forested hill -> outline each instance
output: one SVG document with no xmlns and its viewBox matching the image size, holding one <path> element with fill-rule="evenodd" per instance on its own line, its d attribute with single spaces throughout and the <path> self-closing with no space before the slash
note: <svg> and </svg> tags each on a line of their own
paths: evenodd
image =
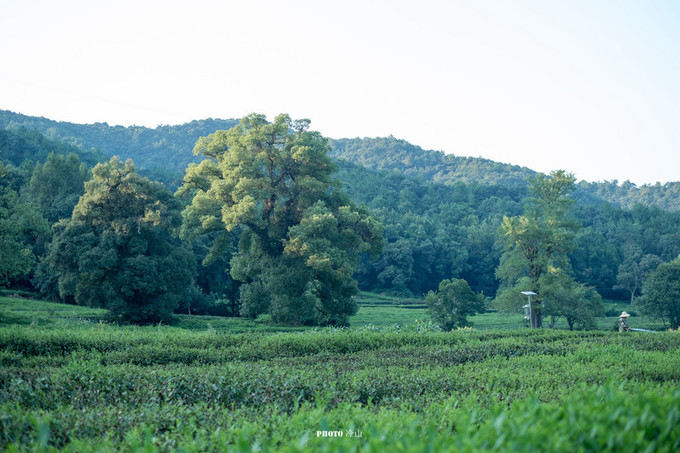
<svg viewBox="0 0 680 453">
<path fill-rule="evenodd" d="M 334 158 L 357 164 L 372 170 L 397 171 L 408 176 L 421 176 L 427 181 L 451 185 L 457 182 L 476 183 L 507 186 L 527 187 L 527 177 L 537 173 L 525 167 L 496 162 L 489 159 L 457 156 L 439 151 L 427 150 L 391 136 L 386 138 L 362 138 L 331 140 Z M 631 209 L 637 204 L 652 206 L 671 211 L 680 211 L 680 182 L 638 186 L 628 181 L 621 183 L 616 181 L 594 182 L 581 181 L 578 185 L 576 197 L 586 204 L 608 202 L 625 209 Z"/>
<path fill-rule="evenodd" d="M 208 135 L 218 130 L 228 129 L 237 124 L 237 120 L 206 119 L 193 121 L 185 124 L 152 128 L 137 126 L 110 126 L 106 123 L 78 124 L 67 122 L 59 122 L 40 117 L 33 117 L 0 109 L 0 129 L 16 129 L 25 128 L 39 131 L 47 137 L 77 146 L 87 151 L 98 150 L 108 157 L 118 156 L 124 159 L 132 158 L 137 168 L 150 177 L 175 185 L 181 181 L 181 176 L 188 163 L 201 161 L 192 152 L 195 143 L 199 137 Z"/>
<path fill-rule="evenodd" d="M 419 296 L 435 288 L 444 279 L 463 278 L 477 291 L 493 297 L 498 286 L 495 275 L 502 252 L 497 239 L 502 217 L 521 215 L 528 190 L 525 178 L 534 173 L 529 169 L 500 164 L 484 159 L 467 159 L 424 150 L 405 141 L 389 137 L 382 139 L 330 140 L 340 169 L 337 174 L 351 198 L 366 205 L 384 226 L 385 251 L 374 261 L 363 255 L 354 276 L 363 290 Z M 58 122 L 0 111 L 0 189 L 11 195 L 4 198 L 15 214 L 10 225 L 38 225 L 32 220 L 44 218 L 42 231 L 34 228 L 20 236 L 35 255 L 33 262 L 37 264 L 49 237 L 49 226 L 60 219 L 69 218 L 74 206 L 84 191 L 83 183 L 92 175 L 80 162 L 90 165 L 114 155 L 132 159 L 143 175 L 177 186 L 188 162 L 199 159 L 192 154 L 195 141 L 200 137 L 235 124 L 235 120 L 201 120 L 178 126 L 163 126 L 156 128 L 108 126 L 104 124 L 82 125 Z M 680 196 L 676 196 L 678 184 L 636 187 L 631 184 L 591 183 L 581 182 L 573 214 L 582 228 L 575 240 L 575 249 L 569 258 L 576 281 L 595 288 L 604 297 L 631 298 L 639 292 L 637 262 L 669 261 L 680 255 Z M 206 294 L 235 303 L 238 287 L 225 271 L 231 258 L 231 251 L 212 264 L 198 267 L 197 285 Z M 36 268 L 31 285 L 50 295 L 56 292 L 52 276 Z M 196 243 L 194 252 L 200 264 L 207 256 L 209 248 L 205 243 Z M 636 201 L 662 206 L 667 210 L 638 204 L 628 210 Z M 610 199 L 627 208 L 618 207 L 602 199 Z"/>
<path fill-rule="evenodd" d="M 132 158 L 140 172 L 154 179 L 160 180 L 172 186 L 177 186 L 188 163 L 200 160 L 191 153 L 197 138 L 234 126 L 238 120 L 205 119 L 179 125 L 150 128 L 138 126 L 110 126 L 106 123 L 78 124 L 57 121 L 0 110 L 0 129 L 16 130 L 22 128 L 39 131 L 47 137 L 80 147 L 83 153 L 90 154 L 84 161 L 90 161 L 102 154 L 108 157 L 116 155 L 123 159 Z M 421 177 L 426 181 L 451 185 L 459 182 L 489 184 L 519 187 L 526 187 L 526 178 L 536 172 L 525 167 L 499 163 L 488 159 L 456 156 L 438 151 L 424 150 L 420 147 L 390 136 L 386 138 L 331 139 L 332 157 L 375 170 L 396 171 L 405 175 Z M 652 206 L 671 211 L 680 211 L 680 182 L 662 184 L 637 186 L 629 182 L 600 182 L 594 183 L 582 181 L 578 187 L 577 198 L 589 204 L 605 201 L 630 210 L 637 204 Z"/>
<path fill-rule="evenodd" d="M 577 194 L 581 198 L 599 199 L 604 200 L 625 209 L 632 209 L 637 204 L 641 204 L 647 206 L 656 206 L 662 209 L 670 211 L 680 211 L 680 182 L 671 182 L 664 184 L 657 183 L 653 185 L 646 185 L 638 186 L 628 181 L 622 183 L 605 181 L 596 183 L 582 182 L 578 185 L 578 190 Z"/>
<path fill-rule="evenodd" d="M 485 158 L 462 157 L 431 150 L 425 150 L 406 141 L 391 136 L 384 138 L 362 138 L 331 140 L 333 157 L 355 163 L 372 170 L 395 170 L 410 176 L 421 176 L 430 181 L 449 185 L 458 182 L 475 182 L 487 184 L 518 185 L 526 186 L 526 178 L 536 173 L 525 167 L 500 163 Z"/>
<path fill-rule="evenodd" d="M 95 149 L 85 151 L 81 147 L 63 142 L 57 139 L 51 139 L 34 129 L 28 129 L 24 127 L 16 129 L 0 129 L 0 160 L 18 167 L 29 161 L 33 163 L 44 162 L 50 153 L 61 155 L 75 154 L 83 162 L 90 166 L 108 159 L 103 153 Z"/>
</svg>

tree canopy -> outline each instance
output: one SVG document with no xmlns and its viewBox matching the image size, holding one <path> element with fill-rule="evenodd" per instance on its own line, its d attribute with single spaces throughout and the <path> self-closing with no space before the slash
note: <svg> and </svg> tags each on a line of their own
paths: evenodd
<svg viewBox="0 0 680 453">
<path fill-rule="evenodd" d="M 114 157 L 110 162 L 96 165 L 92 172 L 93 178 L 85 184 L 85 192 L 75 207 L 71 218 L 62 220 L 55 225 L 54 239 L 50 246 L 47 259 L 53 271 L 58 274 L 59 290 L 63 298 L 71 298 L 78 304 L 108 308 L 114 318 L 124 322 L 141 323 L 168 322 L 184 291 L 191 284 L 195 271 L 195 259 L 189 250 L 172 237 L 172 233 L 177 231 L 181 222 L 181 205 L 164 186 L 137 175 L 131 162 L 124 163 Z"/>
<path fill-rule="evenodd" d="M 659 264 L 657 268 L 649 274 L 643 285 L 642 296 L 636 300 L 644 312 L 652 316 L 659 318 L 665 323 L 669 323 L 672 329 L 676 329 L 680 328 L 680 257 L 669 262 Z"/>
<path fill-rule="evenodd" d="M 444 331 L 449 331 L 458 327 L 464 327 L 470 325 L 466 317 L 485 312 L 485 303 L 483 295 L 474 293 L 466 281 L 462 279 L 454 279 L 440 281 L 438 292 L 431 291 L 427 294 L 425 301 L 428 307 L 428 311 L 433 321 L 437 323 Z"/>
<path fill-rule="evenodd" d="M 511 218 L 504 217 L 501 226 L 501 237 L 505 244 L 505 251 L 502 257 L 496 274 L 505 284 L 505 291 L 518 296 L 515 300 L 520 301 L 519 294 L 521 288 L 537 294 L 531 302 L 531 327 L 542 327 L 542 321 L 544 292 L 542 288 L 548 279 L 560 274 L 563 278 L 570 270 L 568 253 L 572 250 L 577 226 L 570 214 L 569 209 L 574 200 L 569 195 L 574 189 L 575 177 L 571 174 L 560 170 L 552 172 L 549 176 L 540 174 L 530 179 L 530 190 L 531 196 L 527 201 L 524 215 Z M 505 302 L 513 300 L 512 296 L 506 295 L 497 299 L 501 307 L 508 308 Z"/>
<path fill-rule="evenodd" d="M 509 243 L 497 239 L 504 215 L 521 227 L 520 217 L 530 219 L 538 206 L 525 178 L 535 172 L 478 158 L 466 158 L 422 149 L 403 140 L 391 137 L 329 140 L 337 172 L 331 175 L 342 182 L 342 190 L 356 206 L 364 203 L 372 216 L 384 225 L 385 251 L 375 260 L 366 252 L 359 252 L 353 276 L 361 290 L 420 297 L 437 288 L 442 279 L 464 278 L 474 291 L 497 297 L 496 304 L 512 294 L 512 310 L 527 302 L 516 291 L 531 289 L 528 268 L 521 269 L 511 254 L 503 253 Z M 196 139 L 237 124 L 237 120 L 206 120 L 155 128 L 111 126 L 104 123 L 82 125 L 37 118 L 0 110 L 0 140 L 0 157 L 6 166 L 0 184 L 4 189 L 3 252 L 1 267 L 12 270 L 12 277 L 3 278 L 13 289 L 39 289 L 43 297 L 58 298 L 58 275 L 50 270 L 43 256 L 52 234 L 49 225 L 68 216 L 84 191 L 83 181 L 91 176 L 81 163 L 94 165 L 104 154 L 135 158 L 137 172 L 177 188 L 187 163 L 208 159 L 217 165 L 218 159 L 202 154 L 190 155 Z M 567 198 L 575 201 L 566 210 L 583 228 L 562 231 L 566 234 L 557 253 L 553 250 L 541 285 L 574 290 L 569 298 L 544 297 L 544 314 L 554 320 L 557 300 L 572 301 L 594 289 L 606 299 L 635 299 L 647 274 L 661 261 L 671 261 L 680 254 L 679 183 L 638 187 L 630 183 L 588 183 L 580 181 Z M 239 223 L 227 232 L 218 198 L 203 197 L 192 204 L 182 228 L 196 259 L 202 263 L 189 296 L 176 309 L 186 313 L 237 315 L 242 301 L 258 301 L 257 294 L 270 294 L 258 276 L 266 274 L 253 267 L 242 282 L 237 279 L 239 259 L 252 241 L 262 239 L 249 226 Z M 308 231 L 297 230 L 298 240 L 283 251 L 291 237 L 281 229 L 269 239 L 282 254 L 304 260 L 297 249 L 302 237 L 311 242 Z M 271 214 L 267 223 L 261 218 L 265 198 L 255 202 L 261 229 L 269 231 L 275 220 L 289 229 L 288 220 Z M 268 297 L 259 302 L 244 304 L 244 315 L 270 311 L 272 299 Z M 332 182 L 323 201 L 336 219 L 340 215 L 327 197 L 340 186 Z M 275 206 L 285 206 L 285 195 L 277 195 Z M 247 207 L 242 199 L 228 210 Z M 347 257 L 332 255 L 336 266 Z M 185 191 L 191 201 L 198 188 Z M 289 133 L 295 134 L 294 122 L 290 121 Z M 583 286 L 567 285 L 566 278 Z M 536 182 L 551 175 L 537 175 Z M 497 269 L 501 287 L 494 274 Z"/>
<path fill-rule="evenodd" d="M 296 324 L 347 324 L 347 318 L 356 312 L 357 306 L 352 297 L 357 291 L 357 283 L 352 277 L 360 252 L 369 252 L 376 256 L 382 249 L 382 227 L 363 206 L 356 206 L 342 190 L 339 182 L 331 177 L 336 168 L 328 155 L 328 141 L 319 134 L 308 130 L 309 120 L 292 120 L 288 115 L 279 115 L 272 124 L 262 115 L 253 114 L 242 119 L 238 125 L 227 131 L 219 131 L 198 141 L 194 152 L 207 157 L 199 165 L 190 165 L 178 195 L 190 194 L 193 202 L 185 210 L 183 231 L 185 238 L 212 231 L 223 231 L 215 241 L 211 255 L 214 259 L 221 255 L 230 242 L 229 233 L 240 230 L 239 250 L 231 258 L 231 276 L 245 284 L 241 288 L 241 312 L 249 317 L 268 312 L 275 321 Z"/>
<path fill-rule="evenodd" d="M 29 272 L 34 262 L 34 258 L 28 245 L 22 239 L 23 232 L 21 226 L 21 222 L 17 222 L 18 204 L 18 194 L 13 183 L 18 177 L 14 168 L 5 165 L 0 160 L 0 283 L 0 287 L 8 285 L 11 279 L 25 273 Z"/>
</svg>

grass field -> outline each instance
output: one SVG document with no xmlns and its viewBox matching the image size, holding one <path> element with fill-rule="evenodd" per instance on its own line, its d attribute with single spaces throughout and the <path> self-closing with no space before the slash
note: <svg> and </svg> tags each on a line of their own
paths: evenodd
<svg viewBox="0 0 680 453">
<path fill-rule="evenodd" d="M 403 329 L 415 325 L 416 320 L 430 320 L 423 300 L 408 298 L 407 299 L 384 295 L 380 295 L 362 292 L 356 297 L 361 309 L 350 321 L 352 326 L 359 327 L 370 325 L 379 327 L 398 326 Z M 601 330 L 613 330 L 618 327 L 618 314 L 625 310 L 634 315 L 629 320 L 630 327 L 653 330 L 666 330 L 662 322 L 638 315 L 636 309 L 632 308 L 629 303 L 617 301 L 604 301 L 605 311 L 610 315 L 597 319 L 597 327 Z M 526 327 L 522 314 L 501 313 L 494 310 L 468 318 L 476 329 L 521 329 Z M 559 319 L 554 328 L 567 330 L 568 326 L 564 319 Z"/>
<path fill-rule="evenodd" d="M 361 327 L 374 326 L 379 328 L 394 327 L 407 330 L 416 328 L 416 320 L 425 321 L 430 319 L 423 301 L 418 299 L 404 298 L 361 292 L 357 298 L 360 308 L 358 313 L 350 319 L 351 327 Z M 0 297 L 0 324 L 70 325 L 71 321 L 78 320 L 97 322 L 105 318 L 106 310 L 33 300 Z M 214 316 L 199 316 L 177 315 L 178 322 L 177 327 L 193 330 L 214 330 L 220 332 L 242 333 L 247 332 L 289 332 L 305 330 L 310 328 L 279 326 L 271 325 L 266 316 L 255 321 L 239 318 L 229 318 Z M 625 310 L 635 315 L 628 320 L 631 327 L 660 331 L 666 329 L 661 322 L 639 315 L 629 304 L 618 301 L 605 301 L 606 311 L 613 315 L 597 319 L 598 330 L 613 330 L 617 326 L 618 318 L 615 314 Z M 469 318 L 474 328 L 482 330 L 495 329 L 520 329 L 525 328 L 522 314 L 511 314 L 490 311 Z M 556 329 L 567 329 L 566 321 L 562 319 L 556 323 Z"/>
<path fill-rule="evenodd" d="M 426 319 L 416 300 L 402 304 L 395 298 L 375 297 L 360 310 L 351 329 L 306 329 L 292 332 L 266 323 L 266 319 L 252 321 L 182 315 L 177 326 L 121 327 L 101 322 L 102 310 L 0 296 L 0 451 L 322 451 L 410 452 L 427 451 L 678 451 L 680 447 L 680 332 L 572 332 L 561 330 L 517 328 L 514 318 L 491 312 L 472 318 L 478 328 L 445 333 L 416 331 L 415 319 Z"/>
</svg>

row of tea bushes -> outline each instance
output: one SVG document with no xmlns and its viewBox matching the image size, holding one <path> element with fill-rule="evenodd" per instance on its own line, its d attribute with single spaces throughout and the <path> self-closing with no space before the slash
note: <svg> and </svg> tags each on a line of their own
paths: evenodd
<svg viewBox="0 0 680 453">
<path fill-rule="evenodd" d="M 322 353 L 343 354 L 408 347 L 457 347 L 468 345 L 470 359 L 504 354 L 508 356 L 531 353 L 567 352 L 583 341 L 607 344 L 625 344 L 637 349 L 658 350 L 663 347 L 672 348 L 678 346 L 665 335 L 634 335 L 613 338 L 603 332 L 576 332 L 536 330 L 489 332 L 465 331 L 449 333 L 429 333 L 336 329 L 306 331 L 301 333 L 251 334 L 219 334 L 212 332 L 194 332 L 173 328 L 123 328 L 106 325 L 99 325 L 86 329 L 36 329 L 22 326 L 0 327 L 0 349 L 15 356 L 48 356 L 52 357 L 69 356 L 75 353 L 103 353 L 110 363 L 162 364 L 167 363 L 219 363 L 236 360 L 241 361 L 267 360 L 278 357 L 298 357 Z"/>
<path fill-rule="evenodd" d="M 72 330 L 13 326 L 0 329 L 0 450 L 117 451 L 121 450 L 250 451 L 257 447 L 265 451 L 384 451 L 387 444 L 396 451 L 492 449 L 516 451 L 524 441 L 530 450 L 543 442 L 554 451 L 563 451 L 583 442 L 588 449 L 621 451 L 621 439 L 633 446 L 630 451 L 663 451 L 675 446 L 679 384 L 680 380 L 680 334 L 531 331 L 423 333 L 390 331 L 329 329 L 294 333 L 228 335 L 211 332 L 189 332 L 167 327 L 131 328 L 96 325 Z M 317 433 L 343 431 L 343 437 L 317 437 Z M 565 436 L 571 424 L 583 438 Z M 569 419 L 581 413 L 588 414 L 583 423 Z M 553 420 L 554 427 L 535 428 L 545 420 Z M 629 420 L 622 425 L 616 414 Z M 637 428 L 649 425 L 640 436 Z M 594 443 L 584 443 L 590 433 Z"/>
<path fill-rule="evenodd" d="M 26 411 L 18 406 L 4 404 L 0 427 L 6 451 L 127 451 L 244 452 L 255 451 L 316 452 L 352 451 L 369 452 L 412 452 L 417 451 L 460 452 L 496 451 L 503 452 L 545 451 L 650 452 L 674 452 L 680 449 L 680 391 L 676 385 L 640 383 L 621 385 L 607 383 L 601 386 L 580 385 L 552 403 L 541 403 L 532 396 L 509 405 L 493 402 L 484 408 L 474 396 L 462 399 L 450 398 L 430 405 L 421 412 L 407 408 L 378 408 L 348 403 L 332 408 L 322 406 L 302 405 L 291 415 L 278 412 L 272 406 L 265 412 L 220 411 L 208 405 L 181 406 L 163 405 L 132 412 L 113 406 L 87 411 L 70 408 L 58 412 Z"/>
<path fill-rule="evenodd" d="M 319 397 L 335 405 L 343 402 L 393 406 L 403 403 L 418 407 L 448 396 L 475 393 L 490 393 L 504 399 L 512 400 L 534 395 L 545 401 L 552 400 L 576 383 L 600 383 L 613 378 L 620 381 L 680 382 L 680 352 L 644 351 L 609 345 L 599 351 L 592 345 L 583 345 L 572 353 L 561 355 L 534 353 L 509 357 L 501 355 L 464 363 L 454 360 L 441 360 L 442 356 L 455 358 L 458 351 L 454 348 L 428 350 L 414 347 L 393 351 L 375 351 L 352 355 L 328 355 L 306 356 L 300 360 L 285 358 L 245 363 L 235 362 L 213 365 L 190 365 L 179 364 L 143 366 L 128 363 L 104 365 L 102 359 L 74 360 L 61 367 L 26 368 L 11 366 L 0 369 L 0 401 L 17 402 L 27 408 L 55 409 L 67 405 L 83 408 L 106 405 L 137 406 L 149 404 L 193 405 L 201 402 L 227 407 L 257 407 L 275 403 L 281 410 L 290 411 L 302 402 L 315 402 Z"/>
</svg>

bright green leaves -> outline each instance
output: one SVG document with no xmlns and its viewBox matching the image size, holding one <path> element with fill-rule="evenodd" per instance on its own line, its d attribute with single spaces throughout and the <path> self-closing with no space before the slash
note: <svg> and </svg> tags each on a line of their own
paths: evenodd
<svg viewBox="0 0 680 453">
<path fill-rule="evenodd" d="M 241 234 L 239 250 L 231 259 L 231 275 L 244 283 L 241 289 L 242 315 L 251 316 L 269 312 L 275 321 L 297 324 L 326 323 L 346 323 L 348 316 L 356 312 L 356 304 L 350 299 L 356 292 L 356 283 L 352 278 L 359 252 L 379 253 L 382 248 L 382 226 L 362 207 L 356 207 L 340 189 L 340 184 L 330 176 L 336 168 L 328 155 L 329 147 L 326 139 L 316 132 L 308 131 L 309 120 L 292 121 L 288 115 L 280 115 L 270 124 L 264 115 L 253 114 L 242 119 L 237 126 L 227 131 L 219 131 L 198 141 L 194 151 L 207 157 L 201 164 L 189 167 L 179 194 L 192 196 L 192 203 L 184 211 L 183 237 L 194 237 L 198 234 L 221 230 Z M 220 245 L 216 242 L 210 255 L 215 259 Z"/>
<path fill-rule="evenodd" d="M 248 223 L 262 227 L 258 218 L 258 204 L 255 198 L 250 195 L 243 195 L 239 200 L 231 206 L 224 205 L 221 210 L 222 216 L 222 221 L 226 227 L 227 231 L 231 231 L 240 225 Z"/>
<path fill-rule="evenodd" d="M 305 258 L 308 267 L 318 272 L 332 272 L 341 268 L 347 263 L 346 256 L 342 256 L 342 243 L 338 243 L 339 239 L 338 228 L 338 220 L 333 214 L 322 202 L 318 202 L 307 211 L 299 224 L 289 228 L 289 240 L 284 240 L 284 253 L 291 256 L 296 256 Z"/>
<path fill-rule="evenodd" d="M 369 252 L 378 253 L 380 249 L 382 228 L 376 220 L 369 216 L 366 210 L 349 206 L 340 206 L 334 214 L 323 202 L 317 202 L 306 211 L 300 223 L 289 228 L 289 239 L 284 241 L 284 252 L 291 256 L 305 257 L 307 266 L 318 271 L 331 272 L 337 272 L 351 275 L 356 265 L 356 252 Z"/>
<path fill-rule="evenodd" d="M 466 317 L 473 316 L 478 313 L 483 313 L 485 309 L 484 297 L 480 294 L 474 293 L 464 279 L 454 279 L 448 280 L 443 280 L 439 285 L 437 292 L 430 291 L 426 296 L 425 301 L 428 306 L 428 311 L 433 321 L 437 323 L 444 331 L 449 331 L 457 327 L 464 327 L 470 325 Z"/>
<path fill-rule="evenodd" d="M 178 229 L 181 219 L 179 203 L 165 187 L 137 175 L 131 162 L 124 164 L 115 158 L 108 163 L 97 165 L 93 170 L 93 179 L 86 183 L 86 191 L 75 208 L 71 219 L 63 220 L 55 225 L 54 237 L 47 259 L 53 271 L 59 275 L 58 283 L 60 295 L 66 298 L 72 297 L 78 304 L 108 308 L 117 320 L 134 323 L 167 322 L 185 289 L 190 285 L 195 272 L 195 260 L 192 253 L 171 236 Z"/>
<path fill-rule="evenodd" d="M 589 327 L 601 309 L 599 296 L 591 290 L 575 282 L 570 275 L 571 270 L 568 254 L 574 247 L 575 232 L 579 227 L 570 214 L 570 208 L 573 203 L 570 193 L 575 189 L 575 177 L 559 169 L 548 176 L 540 174 L 530 179 L 530 194 L 524 215 L 510 218 L 504 216 L 500 230 L 501 238 L 506 246 L 495 275 L 503 282 L 496 302 L 497 307 L 505 309 L 517 309 L 526 302 L 519 291 L 530 291 L 536 294 L 531 302 L 530 323 L 532 327 L 541 327 L 544 310 L 553 317 L 566 316 L 570 326 Z"/>
</svg>

